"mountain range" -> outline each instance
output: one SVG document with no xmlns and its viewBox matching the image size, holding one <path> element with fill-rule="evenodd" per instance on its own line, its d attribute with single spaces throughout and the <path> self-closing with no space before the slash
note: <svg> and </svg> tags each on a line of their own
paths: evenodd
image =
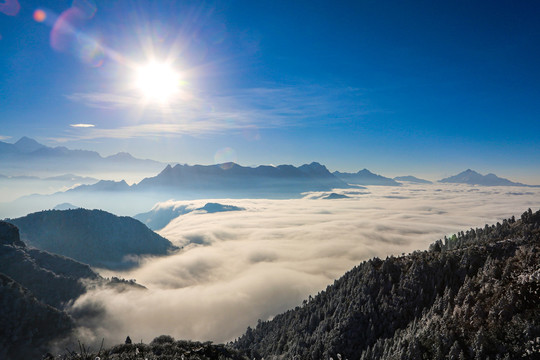
<svg viewBox="0 0 540 360">
<path fill-rule="evenodd" d="M 62 255 L 92 266 L 111 269 L 128 268 L 138 264 L 133 260 L 129 260 L 130 256 L 159 255 L 165 255 L 177 249 L 168 240 L 153 232 L 140 222 L 130 217 L 120 217 L 104 211 L 78 208 L 69 210 L 49 210 L 30 214 L 20 218 L 6 220 L 17 226 L 20 230 L 23 241 L 39 249 Z"/>
<path fill-rule="evenodd" d="M 439 180 L 439 182 L 444 183 L 457 183 L 474 185 L 491 186 L 532 186 L 521 183 L 513 182 L 507 179 L 498 177 L 494 174 L 490 173 L 486 175 L 483 175 L 471 169 L 468 169 L 454 176 L 450 176 L 450 177 Z"/>
<path fill-rule="evenodd" d="M 381 175 L 375 174 L 366 169 L 364 169 L 354 173 L 350 173 L 335 171 L 333 174 L 340 179 L 349 184 L 368 185 L 373 185 L 396 186 L 400 186 L 401 184 L 390 178 L 385 177 Z"/>
<path fill-rule="evenodd" d="M 393 179 L 397 181 L 401 181 L 414 183 L 421 184 L 432 184 L 432 182 L 424 179 L 421 179 L 411 175 L 406 175 L 408 176 L 402 176 L 394 177 Z"/>
<path fill-rule="evenodd" d="M 207 194 L 218 194 L 224 192 L 233 196 L 276 197 L 288 196 L 292 194 L 298 195 L 303 192 L 329 190 L 333 188 L 348 187 L 345 183 L 330 173 L 324 165 L 314 162 L 297 167 L 290 165 L 246 167 L 233 163 L 206 166 L 200 165 L 184 165 L 168 166 L 155 177 L 146 178 L 134 186 L 134 190 L 141 191 L 156 191 L 162 189 L 169 191 L 186 191 L 203 192 Z"/>
<path fill-rule="evenodd" d="M 23 137 L 13 144 L 0 141 L 0 161 L 2 162 L 4 175 L 18 175 L 22 174 L 41 175 L 55 175 L 63 173 L 73 173 L 91 175 L 98 173 L 127 173 L 131 172 L 142 173 L 154 173 L 162 169 L 165 164 L 152 160 L 146 160 L 138 159 L 125 152 L 105 157 L 94 151 L 82 150 L 71 150 L 63 146 L 55 147 L 49 147 L 27 137 Z"/>
</svg>

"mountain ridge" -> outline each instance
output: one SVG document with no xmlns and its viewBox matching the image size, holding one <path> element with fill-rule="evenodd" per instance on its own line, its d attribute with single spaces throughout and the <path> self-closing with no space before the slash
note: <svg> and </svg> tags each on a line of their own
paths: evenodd
<svg viewBox="0 0 540 360">
<path fill-rule="evenodd" d="M 100 210 L 89 210 L 81 208 L 66 210 L 49 210 L 32 213 L 20 218 L 8 219 L 9 223 L 16 225 L 20 229 L 23 240 L 40 249 L 72 258 L 86 264 L 112 269 L 126 268 L 133 267 L 137 263 L 126 259 L 128 255 L 136 256 L 149 255 L 165 255 L 177 249 L 168 240 L 153 232 L 140 222 L 130 217 L 119 217 L 113 214 Z"/>
<path fill-rule="evenodd" d="M 473 185 L 492 186 L 511 186 L 532 187 L 536 187 L 540 186 L 540 185 L 529 185 L 521 183 L 511 181 L 507 179 L 499 177 L 492 173 L 486 174 L 488 175 L 483 175 L 471 169 L 468 169 L 456 175 L 441 179 L 437 182 L 446 183 L 457 183 Z"/>
<path fill-rule="evenodd" d="M 405 175 L 407 176 L 398 176 L 393 178 L 394 180 L 399 181 L 403 181 L 420 184 L 432 184 L 433 182 L 410 175 Z"/>
<path fill-rule="evenodd" d="M 147 171 L 156 171 L 162 167 L 164 163 L 158 161 L 147 159 L 139 159 L 126 152 L 120 152 L 116 154 L 104 157 L 97 152 L 88 150 L 69 149 L 64 146 L 50 147 L 42 144 L 31 138 L 24 136 L 13 144 L 0 141 L 0 159 L 3 163 L 4 167 L 4 172 L 10 169 L 16 169 L 17 173 L 11 172 L 7 175 L 15 175 L 24 171 L 33 174 L 37 172 L 56 175 L 60 172 L 70 172 L 75 171 L 87 174 L 89 170 L 98 171 L 119 171 L 117 170 L 131 171 L 142 168 Z"/>
<path fill-rule="evenodd" d="M 333 174 L 344 181 L 352 184 L 365 185 L 373 185 L 396 186 L 400 186 L 401 184 L 393 179 L 389 178 L 373 173 L 365 168 L 355 173 L 351 173 L 335 171 Z"/>
</svg>

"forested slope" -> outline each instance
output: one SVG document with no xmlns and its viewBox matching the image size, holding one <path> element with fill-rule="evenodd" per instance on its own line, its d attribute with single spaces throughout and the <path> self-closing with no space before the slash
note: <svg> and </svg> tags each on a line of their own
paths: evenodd
<svg viewBox="0 0 540 360">
<path fill-rule="evenodd" d="M 168 240 L 153 232 L 139 221 L 129 217 L 119 216 L 100 210 L 89 210 L 80 208 L 71 210 L 51 210 L 38 212 L 16 219 L 8 219 L 7 221 L 17 226 L 20 230 L 22 239 L 30 245 L 39 249 L 66 256 L 92 266 L 108 268 L 125 268 L 135 266 L 136 263 L 126 258 L 130 255 L 165 255 L 176 249 Z"/>
<path fill-rule="evenodd" d="M 449 239 L 437 241 L 428 251 L 418 251 L 406 256 L 369 260 L 351 270 L 324 291 L 304 302 L 302 306 L 275 317 L 272 321 L 260 322 L 255 329 L 249 328 L 233 345 L 253 358 L 288 358 L 319 359 L 331 357 L 355 359 L 482 359 L 486 358 L 497 359 L 535 358 L 540 353 L 540 273 L 538 247 L 540 240 L 540 211 L 533 214 L 530 209 L 518 220 L 510 219 L 494 225 L 459 233 Z"/>
</svg>

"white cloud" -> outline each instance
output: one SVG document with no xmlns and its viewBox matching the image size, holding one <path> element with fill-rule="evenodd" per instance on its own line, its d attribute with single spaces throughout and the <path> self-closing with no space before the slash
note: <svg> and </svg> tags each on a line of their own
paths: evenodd
<svg viewBox="0 0 540 360">
<path fill-rule="evenodd" d="M 360 262 L 375 256 L 384 257 L 428 248 L 429 244 L 445 235 L 495 222 L 512 215 L 518 216 L 528 207 L 538 209 L 540 189 L 527 189 L 526 193 L 516 188 L 487 188 L 445 184 L 436 184 L 428 186 L 381 187 L 371 186 L 349 199 L 329 200 L 316 199 L 316 193 L 308 198 L 289 200 L 239 199 L 211 200 L 215 202 L 244 207 L 245 211 L 207 214 L 189 213 L 174 220 L 159 233 L 185 249 L 165 258 L 148 258 L 135 270 L 117 275 L 127 278 L 135 278 L 150 290 L 116 294 L 109 290 L 91 291 L 74 303 L 74 309 L 82 309 L 91 304 L 102 304 L 107 315 L 89 326 L 96 339 L 106 338 L 112 343 L 121 341 L 128 334 L 133 338 L 149 341 L 160 334 L 168 334 L 180 339 L 228 341 L 242 334 L 248 325 L 253 326 L 259 318 L 265 320 L 299 304 L 306 298 L 317 293 Z M 176 205 L 198 207 L 204 205 L 204 200 L 167 203 L 156 207 Z M 190 244 L 193 239 L 202 244 Z"/>
<path fill-rule="evenodd" d="M 11 138 L 11 136 L 4 136 L 0 135 L 0 141 L 5 140 L 7 140 Z"/>
<path fill-rule="evenodd" d="M 79 128 L 92 128 L 96 126 L 92 124 L 88 124 L 80 123 L 78 124 L 70 124 L 70 127 Z"/>
</svg>

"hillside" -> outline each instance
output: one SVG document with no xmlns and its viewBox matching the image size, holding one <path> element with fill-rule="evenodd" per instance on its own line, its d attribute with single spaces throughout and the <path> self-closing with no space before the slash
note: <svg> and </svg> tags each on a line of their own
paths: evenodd
<svg viewBox="0 0 540 360">
<path fill-rule="evenodd" d="M 145 289 L 133 281 L 126 281 L 118 278 L 104 279 L 91 270 L 89 266 L 65 257 L 30 248 L 20 239 L 19 230 L 12 224 L 0 220 L 0 309 L 0 323 L 0 359 L 38 359 L 50 346 L 51 341 L 68 337 L 76 325 L 78 316 L 83 318 L 86 314 L 66 313 L 70 303 L 87 291 L 87 286 L 102 286 L 121 291 L 127 289 Z"/>
<path fill-rule="evenodd" d="M 357 266 L 316 296 L 305 301 L 303 305 L 278 316 L 270 321 L 259 322 L 255 329 L 248 328 L 247 332 L 235 342 L 234 346 L 252 358 L 291 358 L 316 359 L 332 357 L 355 359 L 486 359 L 488 355 L 492 359 L 533 359 L 540 351 L 540 270 L 539 265 L 540 211 L 533 214 L 529 209 L 519 220 L 510 219 L 495 225 L 460 233 L 447 240 L 434 243 L 429 251 L 418 251 L 406 256 L 370 260 Z"/>
<path fill-rule="evenodd" d="M 0 222 L 0 272 L 8 276 L 32 292 L 41 302 L 60 309 L 69 301 L 76 298 L 86 291 L 81 280 L 97 280 L 101 278 L 87 266 L 71 259 L 34 249 L 30 249 L 20 240 L 18 229 L 10 223 Z"/>
<path fill-rule="evenodd" d="M 4 274 L 0 273 L 0 315 L 0 359 L 36 359 L 47 350 L 48 342 L 55 338 L 67 335 L 73 326 L 73 321 L 67 314 L 40 301 L 28 290 Z"/>
<path fill-rule="evenodd" d="M 7 220 L 20 229 L 22 239 L 29 244 L 39 249 L 66 256 L 95 267 L 114 268 L 125 268 L 135 265 L 134 261 L 126 260 L 126 256 L 133 255 L 165 255 L 176 249 L 168 240 L 153 232 L 140 222 L 130 217 L 119 217 L 101 210 L 74 209 L 65 211 L 52 210 L 37 212 L 20 218 Z"/>
</svg>

